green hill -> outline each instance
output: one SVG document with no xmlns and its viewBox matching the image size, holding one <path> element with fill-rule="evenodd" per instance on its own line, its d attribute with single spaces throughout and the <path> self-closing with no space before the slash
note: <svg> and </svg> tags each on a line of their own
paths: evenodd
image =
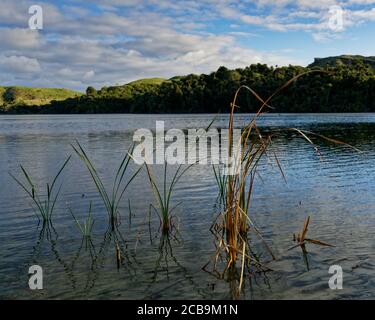
<svg viewBox="0 0 375 320">
<path fill-rule="evenodd" d="M 1 105 L 5 106 L 20 105 L 20 104 L 29 106 L 40 105 L 44 105 L 49 103 L 54 100 L 59 101 L 65 100 L 69 98 L 77 97 L 82 95 L 82 93 L 66 89 L 46 88 L 30 88 L 14 86 L 9 87 L 0 87 L 0 107 Z"/>
<path fill-rule="evenodd" d="M 87 88 L 86 93 L 87 97 L 100 97 L 108 99 L 124 99 L 128 100 L 135 96 L 149 92 L 152 92 L 156 90 L 163 84 L 169 83 L 170 81 L 166 79 L 162 78 L 145 78 L 128 83 L 124 85 L 120 85 L 105 87 L 97 90 L 92 87 Z"/>
<path fill-rule="evenodd" d="M 162 78 L 144 78 L 146 79 L 141 79 L 134 81 L 131 82 L 126 85 L 159 85 L 169 80 Z"/>
<path fill-rule="evenodd" d="M 363 62 L 365 64 L 369 65 L 373 68 L 375 69 L 375 56 L 366 57 L 358 55 L 340 55 L 342 56 L 337 56 L 322 58 L 315 58 L 313 63 L 308 66 L 309 68 L 316 67 L 323 67 L 323 68 L 327 66 L 332 67 L 343 65 L 353 65 L 359 62 Z"/>
</svg>

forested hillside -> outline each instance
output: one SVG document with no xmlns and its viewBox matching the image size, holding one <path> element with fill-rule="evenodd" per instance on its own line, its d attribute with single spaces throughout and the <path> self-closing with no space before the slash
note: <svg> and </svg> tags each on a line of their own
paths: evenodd
<svg viewBox="0 0 375 320">
<path fill-rule="evenodd" d="M 359 59 L 355 59 L 349 64 L 341 64 L 323 67 L 312 66 L 307 68 L 298 66 L 278 67 L 270 67 L 264 64 L 254 64 L 242 69 L 230 70 L 222 66 L 215 72 L 208 74 L 180 76 L 167 79 L 156 78 L 139 80 L 122 86 L 104 87 L 99 90 L 89 86 L 85 95 L 73 97 L 60 101 L 54 101 L 38 107 L 25 107 L 22 103 L 13 105 L 7 112 L 78 113 L 205 113 L 228 112 L 229 106 L 235 92 L 241 85 L 249 86 L 265 99 L 296 75 L 312 70 L 322 70 L 301 77 L 275 97 L 271 102 L 271 106 L 275 108 L 275 112 L 375 112 L 375 71 L 370 65 Z M 243 91 L 240 96 L 238 103 L 240 107 L 239 112 L 255 112 L 259 107 L 259 103 L 249 92 Z"/>
</svg>

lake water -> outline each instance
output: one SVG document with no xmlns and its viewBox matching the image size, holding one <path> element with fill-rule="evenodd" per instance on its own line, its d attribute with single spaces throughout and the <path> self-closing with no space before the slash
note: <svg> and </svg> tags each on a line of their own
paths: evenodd
<svg viewBox="0 0 375 320">
<path fill-rule="evenodd" d="M 209 229 L 218 213 L 218 191 L 211 165 L 194 165 L 178 183 L 172 200 L 173 204 L 182 203 L 174 210 L 180 231 L 177 238 L 164 239 L 158 232 L 159 222 L 155 213 L 148 219 L 150 203 L 157 205 L 144 170 L 132 183 L 121 204 L 121 224 L 115 233 L 108 231 L 107 214 L 87 170 L 74 153 L 70 145 L 77 139 L 87 151 L 107 186 L 111 184 L 122 156 L 131 143 L 134 130 L 140 128 L 155 129 L 155 120 L 164 120 L 166 128 L 205 128 L 215 115 L 28 115 L 24 116 L 0 116 L 0 299 L 145 299 L 232 299 L 231 283 L 216 278 L 201 269 L 215 254 L 214 238 Z M 346 147 L 318 141 L 322 157 L 302 138 L 291 134 L 282 134 L 275 138 L 273 145 L 276 150 L 287 179 L 285 184 L 275 163 L 266 160 L 261 165 L 261 178 L 256 180 L 251 215 L 278 258 L 270 266 L 274 271 L 255 275 L 250 281 L 246 279 L 242 299 L 314 299 L 375 298 L 375 142 L 375 114 L 269 114 L 260 119 L 258 123 L 264 130 L 293 127 L 308 130 L 347 142 L 360 149 L 362 154 Z M 46 229 L 39 225 L 29 199 L 7 172 L 21 177 L 19 165 L 23 165 L 38 184 L 44 185 L 51 179 L 69 154 L 72 158 L 62 175 L 62 189 L 53 218 L 53 228 Z M 308 245 L 308 269 L 300 249 L 286 250 L 293 245 L 292 235 L 301 229 L 304 219 L 311 215 L 310 237 L 336 245 L 332 248 Z M 95 221 L 91 243 L 84 242 L 68 208 L 81 218 L 86 215 L 91 200 Z M 28 268 L 35 264 L 42 266 L 44 273 L 44 290 L 31 291 L 28 286 Z M 328 270 L 331 265 L 341 265 L 344 273 L 343 290 L 330 290 L 328 284 L 330 276 Z M 251 119 L 251 115 L 237 114 L 236 125 L 241 127 Z M 120 243 L 123 251 L 123 260 L 118 269 L 116 257 L 116 243 Z M 228 116 L 220 116 L 213 126 L 226 128 Z M 154 166 L 155 176 L 161 176 L 162 166 Z M 131 211 L 131 224 L 129 220 L 129 200 Z"/>
</svg>

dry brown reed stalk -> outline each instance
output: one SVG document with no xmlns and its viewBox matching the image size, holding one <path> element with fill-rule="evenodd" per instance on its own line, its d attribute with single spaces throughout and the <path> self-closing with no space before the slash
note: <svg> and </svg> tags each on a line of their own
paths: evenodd
<svg viewBox="0 0 375 320">
<path fill-rule="evenodd" d="M 247 90 L 261 103 L 261 107 L 252 119 L 242 130 L 239 152 L 236 156 L 239 160 L 240 169 L 238 174 L 228 176 L 224 179 L 217 179 L 219 185 L 221 196 L 225 199 L 222 211 L 215 220 L 210 231 L 216 236 L 216 253 L 213 259 L 213 271 L 208 271 L 224 279 L 226 272 L 236 268 L 236 263 L 241 261 L 241 269 L 239 283 L 239 291 L 242 288 L 245 268 L 251 275 L 255 267 L 255 272 L 271 270 L 265 264 L 261 263 L 251 249 L 249 235 L 253 234 L 261 240 L 272 261 L 276 258 L 261 233 L 256 227 L 252 220 L 249 212 L 255 177 L 261 160 L 264 156 L 268 156 L 267 151 L 272 141 L 273 132 L 263 136 L 256 123 L 258 118 L 264 113 L 266 108 L 272 108 L 269 104 L 272 98 L 299 78 L 305 75 L 318 72 L 327 73 L 319 70 L 312 70 L 295 76 L 273 93 L 268 99 L 264 100 L 251 88 L 247 86 L 241 86 L 236 92 L 231 104 L 228 133 L 228 158 L 232 159 L 234 155 L 233 140 L 234 118 L 238 97 L 241 90 Z M 328 141 L 354 148 L 345 143 L 320 135 L 294 128 L 289 129 L 296 132 L 314 146 L 315 150 L 319 153 L 319 150 L 308 136 L 310 134 Z M 283 178 L 286 179 L 279 160 L 274 152 L 274 158 Z M 327 245 L 315 240 L 304 238 L 304 241 L 309 241 L 316 244 Z M 220 273 L 218 265 L 220 261 L 224 262 L 224 269 Z M 203 268 L 206 272 L 211 260 Z"/>
<path fill-rule="evenodd" d="M 117 268 L 120 269 L 121 265 L 121 263 L 123 259 L 121 255 L 121 250 L 117 241 L 116 240 L 115 246 L 116 244 L 116 256 Z"/>
<path fill-rule="evenodd" d="M 306 238 L 307 233 L 310 222 L 310 216 L 309 216 L 305 219 L 303 227 L 300 233 L 294 234 L 293 235 L 293 241 L 297 242 L 298 243 L 287 250 L 291 250 L 295 248 L 300 246 L 304 252 L 306 252 L 305 247 L 306 243 L 311 243 L 317 245 L 323 246 L 334 247 L 333 245 L 314 239 Z"/>
</svg>

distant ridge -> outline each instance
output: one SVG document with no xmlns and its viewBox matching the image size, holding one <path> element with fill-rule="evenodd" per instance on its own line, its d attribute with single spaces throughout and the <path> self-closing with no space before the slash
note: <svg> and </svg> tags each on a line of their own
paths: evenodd
<svg viewBox="0 0 375 320">
<path fill-rule="evenodd" d="M 375 69 L 375 56 L 371 56 L 367 57 L 359 55 L 342 55 L 338 56 L 335 56 L 323 58 L 315 58 L 313 63 L 307 66 L 310 68 L 316 67 L 320 67 L 333 66 L 331 67 L 342 65 L 352 65 L 357 62 L 362 62 L 371 66 L 371 67 Z"/>
<path fill-rule="evenodd" d="M 293 65 L 277 67 L 259 63 L 250 65 L 243 68 L 229 69 L 223 66 L 208 74 L 190 74 L 168 78 L 144 78 L 124 84 L 97 88 L 89 86 L 84 94 L 64 89 L 52 89 L 13 87 L 0 87 L 0 113 L 58 113 L 62 114 L 77 113 L 208 113 L 225 112 L 232 101 L 234 92 L 240 87 L 248 86 L 262 97 L 266 97 L 277 91 L 292 79 L 300 75 L 305 75 L 292 83 L 273 99 L 273 106 L 280 112 L 375 112 L 375 57 L 367 57 L 356 55 L 343 55 L 317 59 L 307 67 Z M 240 112 L 257 112 L 260 102 L 245 90 L 238 98 L 238 106 L 242 106 Z M 330 72 L 307 73 L 317 67 L 322 71 L 326 69 Z"/>
<path fill-rule="evenodd" d="M 145 79 L 141 79 L 133 81 L 127 84 L 128 85 L 140 85 L 144 84 L 159 85 L 169 80 L 162 78 L 143 78 Z"/>
</svg>

